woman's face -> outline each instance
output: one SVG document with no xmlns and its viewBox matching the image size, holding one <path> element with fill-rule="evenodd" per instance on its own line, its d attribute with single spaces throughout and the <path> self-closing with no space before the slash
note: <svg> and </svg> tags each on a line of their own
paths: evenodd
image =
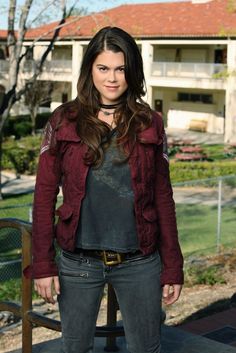
<svg viewBox="0 0 236 353">
<path fill-rule="evenodd" d="M 92 76 L 94 85 L 100 94 L 100 99 L 102 104 L 114 104 L 118 102 L 121 95 L 126 91 L 128 86 L 125 77 L 125 67 L 124 56 L 123 52 L 119 52 L 115 53 L 109 50 L 105 50 L 97 56 L 93 64 L 92 69 Z"/>
</svg>

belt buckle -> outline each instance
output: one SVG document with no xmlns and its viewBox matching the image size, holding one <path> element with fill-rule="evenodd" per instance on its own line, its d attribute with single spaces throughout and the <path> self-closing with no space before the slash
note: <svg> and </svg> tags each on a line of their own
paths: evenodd
<svg viewBox="0 0 236 353">
<path fill-rule="evenodd" d="M 115 253 L 111 255 L 115 257 L 114 259 L 109 259 L 109 253 L 105 251 L 103 251 L 103 260 L 105 265 L 111 266 L 116 265 L 122 263 L 121 255 L 119 253 Z"/>
</svg>

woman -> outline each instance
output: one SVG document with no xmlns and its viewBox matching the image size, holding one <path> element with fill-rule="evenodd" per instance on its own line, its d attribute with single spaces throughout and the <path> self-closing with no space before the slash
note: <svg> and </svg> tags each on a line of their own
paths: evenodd
<svg viewBox="0 0 236 353">
<path fill-rule="evenodd" d="M 36 291 L 48 302 L 54 303 L 53 290 L 57 292 L 62 325 L 62 353 L 91 353 L 96 322 L 105 283 L 111 283 L 116 293 L 122 316 L 128 348 L 131 353 L 160 353 L 160 336 L 161 301 L 163 296 L 165 305 L 173 303 L 179 298 L 183 281 L 183 261 L 177 235 L 175 210 L 170 181 L 168 163 L 164 150 L 164 131 L 162 119 L 142 99 L 145 93 L 142 58 L 135 42 L 129 34 L 116 27 L 107 27 L 100 30 L 90 42 L 84 56 L 78 83 L 78 95 L 76 99 L 57 108 L 46 126 L 41 152 L 36 184 L 33 217 L 33 273 Z M 58 223 L 54 226 L 56 197 L 62 184 L 63 204 L 57 209 Z M 55 261 L 54 236 L 62 250 L 57 268 Z"/>
</svg>

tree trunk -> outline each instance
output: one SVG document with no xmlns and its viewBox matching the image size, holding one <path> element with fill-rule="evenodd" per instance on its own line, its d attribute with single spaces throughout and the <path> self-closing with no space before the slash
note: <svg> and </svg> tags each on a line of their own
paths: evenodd
<svg viewBox="0 0 236 353">
<path fill-rule="evenodd" d="M 1 201 L 3 197 L 2 196 L 2 172 L 1 174 L 2 168 L 2 131 L 0 134 L 0 199 Z M 0 120 L 2 120 L 2 116 L 0 116 Z"/>
<path fill-rule="evenodd" d="M 30 113 L 32 125 L 32 134 L 34 137 L 36 130 L 36 118 L 39 107 L 38 105 L 35 105 L 31 111 L 30 109 Z"/>
</svg>

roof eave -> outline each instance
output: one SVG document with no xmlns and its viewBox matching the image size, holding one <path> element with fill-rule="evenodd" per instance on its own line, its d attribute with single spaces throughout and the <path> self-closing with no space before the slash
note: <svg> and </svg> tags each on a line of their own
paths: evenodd
<svg viewBox="0 0 236 353">
<path fill-rule="evenodd" d="M 227 36 L 221 36 L 218 34 L 206 34 L 208 35 L 200 34 L 195 35 L 193 34 L 167 34 L 159 35 L 161 34 L 155 35 L 137 35 L 133 34 L 133 38 L 134 37 L 138 40 L 151 40 L 172 39 L 190 39 L 195 40 L 204 39 L 209 40 L 207 39 L 224 40 L 230 39 L 235 40 L 236 38 L 236 34 L 234 35 L 230 34 Z M 68 40 L 66 41 L 79 40 L 89 40 L 94 36 L 90 35 L 92 36 L 69 36 L 59 37 L 58 36 L 57 41 L 63 41 Z M 46 37 L 44 38 L 40 38 L 37 42 L 44 41 L 50 41 L 51 39 L 50 37 Z M 32 41 L 36 38 L 31 37 L 33 38 L 25 38 L 24 41 Z"/>
</svg>

